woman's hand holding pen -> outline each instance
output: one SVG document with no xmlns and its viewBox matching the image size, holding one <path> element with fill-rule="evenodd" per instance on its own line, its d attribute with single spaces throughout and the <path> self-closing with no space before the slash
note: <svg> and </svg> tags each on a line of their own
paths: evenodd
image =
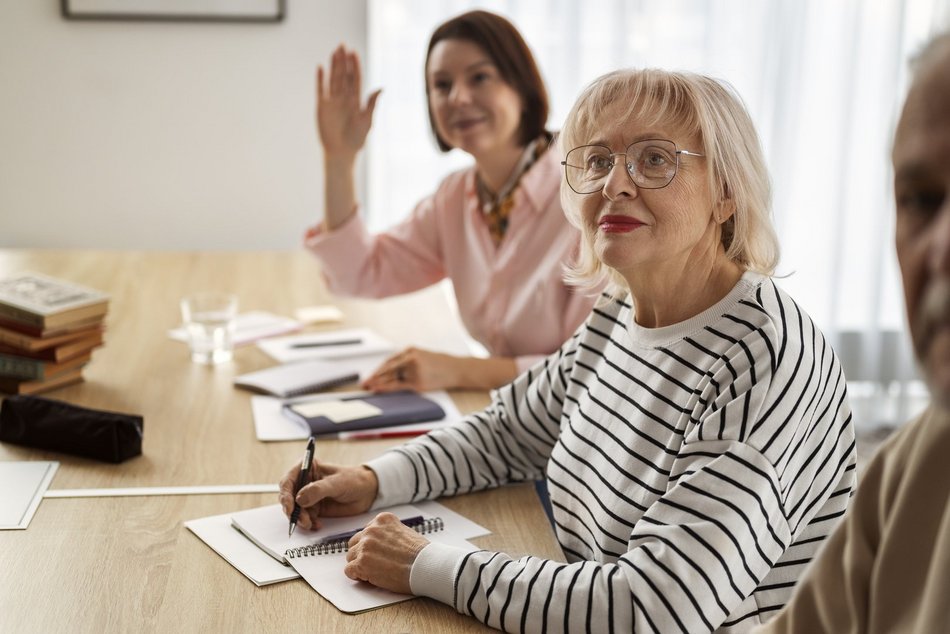
<svg viewBox="0 0 950 634">
<path fill-rule="evenodd" d="M 378 587 L 405 594 L 410 594 L 410 574 L 412 566 L 419 552 L 429 543 L 427 539 L 402 523 L 398 517 L 390 513 L 380 513 L 361 531 L 350 540 L 344 572 L 348 577 L 355 580 L 366 581 Z"/>
<path fill-rule="evenodd" d="M 290 517 L 293 511 L 295 497 L 301 508 L 298 525 L 302 529 L 310 530 L 320 527 L 319 517 L 332 517 L 352 515 L 362 513 L 369 509 L 376 497 L 378 489 L 378 481 L 374 472 L 363 466 L 352 467 L 323 464 L 314 459 L 311 470 L 311 482 L 297 491 L 296 487 L 301 468 L 299 463 L 295 464 L 279 482 L 279 502 L 285 514 Z"/>
<path fill-rule="evenodd" d="M 298 524 L 301 529 L 311 530 L 320 527 L 319 517 L 347 516 L 366 512 L 376 497 L 378 490 L 378 481 L 374 471 L 364 466 L 352 467 L 323 464 L 314 459 L 311 466 L 312 481 L 296 492 L 296 485 L 302 466 L 297 462 L 279 482 L 279 501 L 285 514 L 289 517 L 293 511 L 295 497 L 301 508 Z M 429 543 L 427 539 L 402 523 L 398 517 L 390 513 L 380 513 L 362 530 L 351 538 L 344 572 L 350 578 L 369 582 L 379 587 L 402 593 L 410 593 L 409 579 L 412 565 L 419 552 Z"/>
</svg>

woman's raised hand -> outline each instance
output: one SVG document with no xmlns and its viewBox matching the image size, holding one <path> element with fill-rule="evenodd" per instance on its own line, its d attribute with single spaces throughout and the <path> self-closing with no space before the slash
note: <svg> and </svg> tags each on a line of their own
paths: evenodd
<svg viewBox="0 0 950 634">
<path fill-rule="evenodd" d="M 376 102 L 381 90 L 374 91 L 367 99 L 365 106 L 361 106 L 361 71 L 359 57 L 355 51 L 348 50 L 341 44 L 331 55 L 328 78 L 322 66 L 318 66 L 316 79 L 317 97 L 316 122 L 325 157 L 354 158 L 363 146 L 371 125 Z"/>
</svg>

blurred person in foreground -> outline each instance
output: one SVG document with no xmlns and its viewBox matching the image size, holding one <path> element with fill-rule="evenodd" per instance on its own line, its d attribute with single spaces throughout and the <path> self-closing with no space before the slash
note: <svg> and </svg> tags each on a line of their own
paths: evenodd
<svg viewBox="0 0 950 634">
<path fill-rule="evenodd" d="M 919 418 L 907 424 L 881 447 L 865 470 L 849 513 L 810 567 L 788 606 L 760 631 L 765 632 L 835 633 L 950 632 L 950 32 L 935 38 L 916 60 L 914 79 L 897 126 L 892 153 L 896 207 L 896 248 L 902 275 L 908 319 L 915 351 L 931 392 L 932 404 Z"/>
<path fill-rule="evenodd" d="M 568 563 L 485 551 L 468 552 L 424 538 L 383 512 L 350 541 L 346 575 L 392 590 L 433 597 L 491 626 L 511 631 L 744 631 L 768 618 L 787 601 L 797 577 L 847 508 L 854 483 L 854 433 L 843 373 L 834 353 L 814 323 L 770 277 L 779 252 L 770 217 L 769 181 L 757 134 L 741 101 L 726 84 L 700 75 L 636 69 L 603 75 L 583 92 L 569 115 L 559 141 L 564 160 L 563 206 L 584 237 L 573 280 L 595 287 L 609 280 L 608 291 L 586 322 L 558 351 L 494 394 L 492 405 L 457 424 L 401 446 L 362 466 L 313 465 L 322 478 L 295 491 L 298 464 L 281 480 L 280 503 L 289 514 L 296 498 L 304 509 L 300 526 L 317 526 L 321 518 L 547 477 L 556 533 Z"/>
</svg>

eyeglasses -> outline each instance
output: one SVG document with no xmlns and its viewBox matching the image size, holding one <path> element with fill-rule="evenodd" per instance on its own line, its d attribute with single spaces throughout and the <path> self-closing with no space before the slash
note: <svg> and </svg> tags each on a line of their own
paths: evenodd
<svg viewBox="0 0 950 634">
<path fill-rule="evenodd" d="M 636 142 L 627 147 L 626 152 L 612 153 L 608 147 L 600 145 L 590 145 L 580 146 L 569 151 L 561 163 L 564 167 L 567 183 L 577 194 L 592 194 L 602 190 L 611 171 L 617 163 L 616 157 L 624 156 L 626 172 L 637 187 L 647 189 L 657 189 L 665 187 L 672 181 L 677 172 L 680 155 L 703 157 L 704 155 L 686 150 L 678 150 L 672 141 L 660 139 L 649 139 Z"/>
</svg>

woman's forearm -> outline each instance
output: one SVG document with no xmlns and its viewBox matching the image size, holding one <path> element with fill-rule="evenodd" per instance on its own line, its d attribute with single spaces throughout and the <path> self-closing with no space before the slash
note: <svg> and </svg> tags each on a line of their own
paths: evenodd
<svg viewBox="0 0 950 634">
<path fill-rule="evenodd" d="M 324 165 L 325 210 L 324 215 L 324 228 L 330 232 L 345 223 L 355 211 L 357 205 L 354 176 L 356 156 L 336 157 L 325 156 Z"/>
<path fill-rule="evenodd" d="M 492 389 L 508 384 L 518 376 L 518 370 L 516 362 L 513 358 L 502 357 L 477 358 L 473 357 L 458 357 L 457 362 L 457 387 L 469 389 Z"/>
</svg>

